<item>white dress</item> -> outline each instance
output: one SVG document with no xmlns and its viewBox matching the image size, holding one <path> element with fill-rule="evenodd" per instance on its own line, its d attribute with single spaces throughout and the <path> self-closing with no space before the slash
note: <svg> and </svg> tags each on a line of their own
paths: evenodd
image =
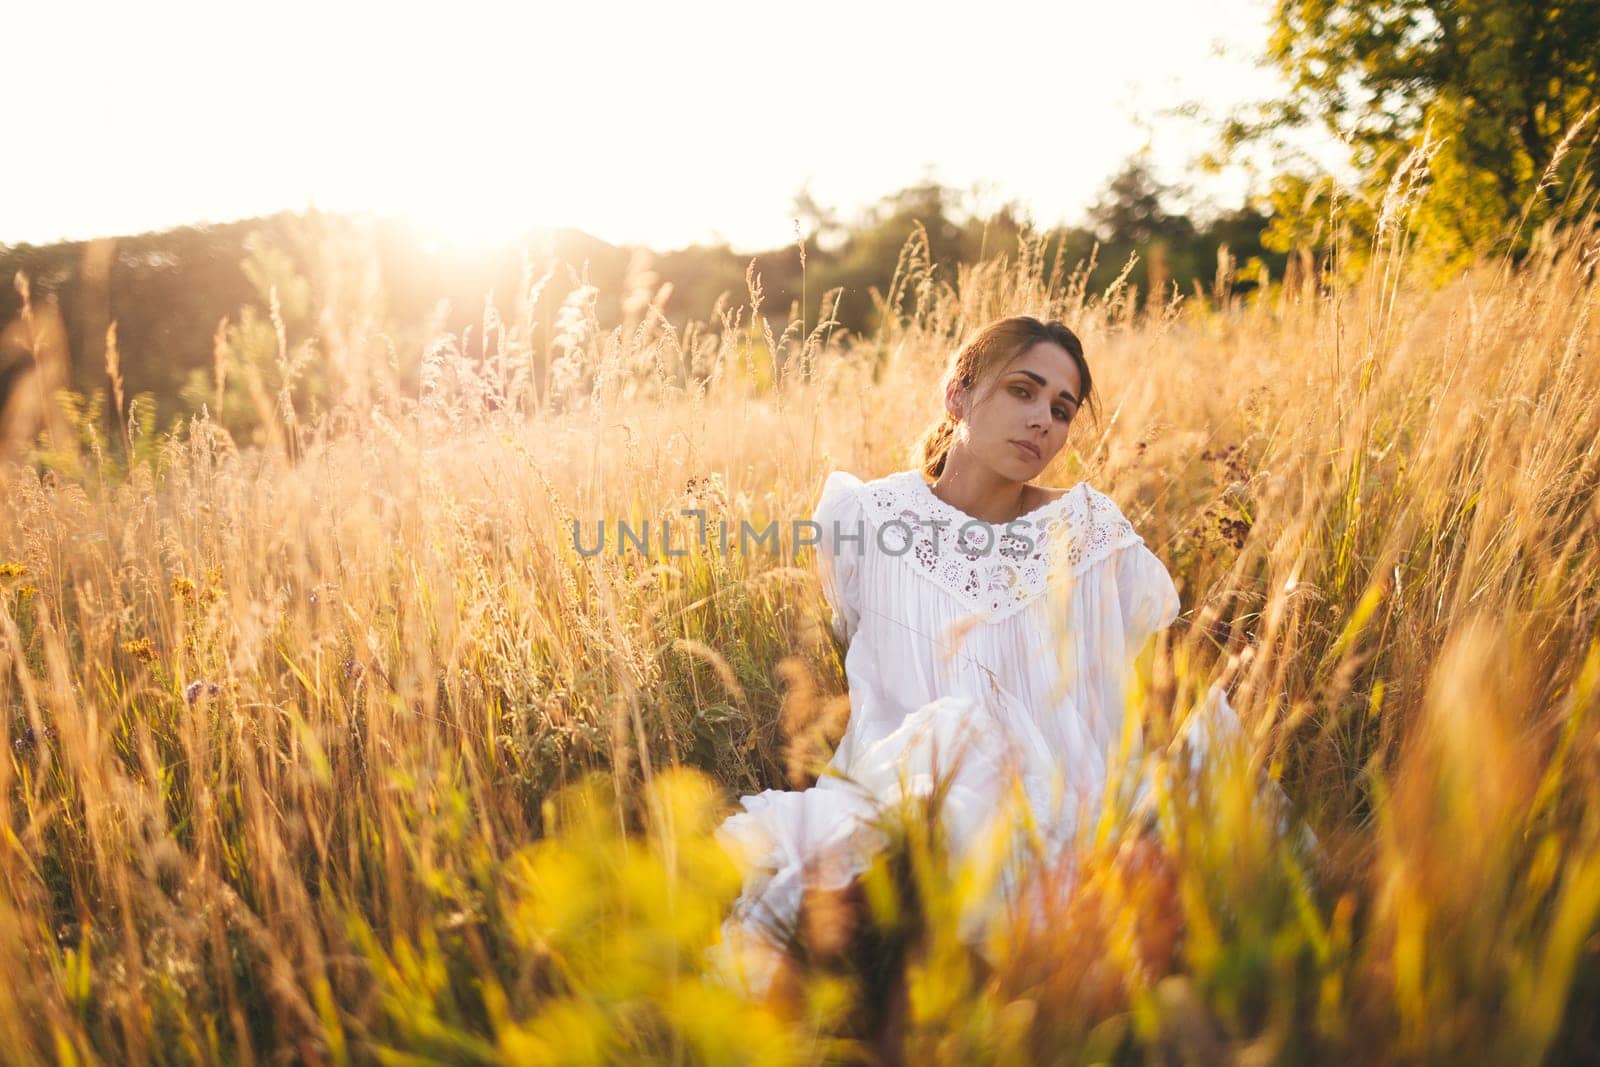
<svg viewBox="0 0 1600 1067">
<path fill-rule="evenodd" d="M 819 526 L 818 565 L 835 632 L 843 641 L 851 711 L 844 735 L 817 785 L 801 791 L 770 790 L 741 798 L 742 809 L 718 828 L 718 839 L 744 864 L 745 882 L 712 955 L 724 977 L 759 995 L 767 989 L 777 962 L 782 932 L 793 927 L 807 886 L 840 889 L 866 868 L 885 842 L 872 817 L 907 793 L 927 794 L 935 775 L 957 769 L 941 813 L 954 855 L 985 838 L 1015 772 L 1039 832 L 1054 856 L 1066 851 L 1079 827 L 1094 818 L 1123 729 L 1125 672 L 1148 636 L 1175 621 L 1179 598 L 1168 572 L 1109 497 L 1083 482 L 1007 526 L 977 521 L 938 498 L 917 469 L 865 482 L 842 470 L 828 475 L 812 519 Z M 993 909 L 966 916 L 962 933 L 976 940 Z M 1232 730 L 1238 721 L 1215 686 L 1212 703 Z M 1016 886 L 1007 880 L 991 908 Z"/>
</svg>

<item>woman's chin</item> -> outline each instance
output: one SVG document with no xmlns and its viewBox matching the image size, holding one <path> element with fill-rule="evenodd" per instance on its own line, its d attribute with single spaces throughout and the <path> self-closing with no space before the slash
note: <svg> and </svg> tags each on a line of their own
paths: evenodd
<svg viewBox="0 0 1600 1067">
<path fill-rule="evenodd" d="M 985 457 L 986 464 L 1000 477 L 1017 482 L 1025 482 L 1037 475 L 1046 463 L 1041 459 L 1036 459 L 1027 455 L 1008 442 L 1003 446 L 1003 450 Z"/>
<path fill-rule="evenodd" d="M 1013 449 L 1013 453 L 1009 458 L 1008 470 L 1018 473 L 1019 480 L 1026 480 L 1036 475 L 1044 465 L 1044 461 L 1040 458 L 1033 458 Z"/>
</svg>

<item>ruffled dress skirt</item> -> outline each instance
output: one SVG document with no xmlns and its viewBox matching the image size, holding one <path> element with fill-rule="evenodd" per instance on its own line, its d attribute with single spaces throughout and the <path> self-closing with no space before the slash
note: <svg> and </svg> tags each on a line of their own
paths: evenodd
<svg viewBox="0 0 1600 1067">
<path fill-rule="evenodd" d="M 831 766 L 814 787 L 799 791 L 771 790 L 741 798 L 741 811 L 727 818 L 717 831 L 718 840 L 743 864 L 743 890 L 721 929 L 721 941 L 710 950 L 711 978 L 758 998 L 767 994 L 809 889 L 841 890 L 868 868 L 888 839 L 878 821 L 887 810 L 912 797 L 927 798 L 939 779 L 948 783 L 938 811 L 952 867 L 969 861 L 992 874 L 961 916 L 959 936 L 982 954 L 990 922 L 998 917 L 1025 918 L 1013 909 L 1026 906 L 1035 922 L 1048 919 L 1042 896 L 1024 892 L 1029 839 L 1041 846 L 1052 871 L 1055 892 L 1070 891 L 1075 875 L 1074 839 L 1079 826 L 1094 816 L 1104 790 L 1105 764 L 1078 769 L 1077 782 L 1063 780 L 1063 769 L 1026 713 L 959 696 L 932 701 L 906 716 L 891 732 L 857 746 L 847 768 Z M 1187 743 L 1194 766 L 1214 742 L 1243 730 L 1220 688 L 1214 686 L 1201 714 L 1192 717 Z M 1148 811 L 1149 797 L 1142 780 L 1132 810 Z M 1019 810 L 1014 797 L 1025 802 L 1027 819 Z"/>
<path fill-rule="evenodd" d="M 932 701 L 906 716 L 890 733 L 862 744 L 847 767 L 831 767 L 814 787 L 797 791 L 769 790 L 740 799 L 744 810 L 729 817 L 717 830 L 718 839 L 744 864 L 743 891 L 722 928 L 722 942 L 713 951 L 713 963 L 724 979 L 759 997 L 767 991 L 809 889 L 841 890 L 869 867 L 888 839 L 878 820 L 901 801 L 928 797 L 940 780 L 948 786 L 937 811 L 952 864 L 988 857 L 1001 873 L 963 916 L 960 933 L 970 943 L 980 944 L 988 921 L 1005 908 L 1018 890 L 1016 864 L 1004 862 L 1013 854 L 1022 825 L 1011 798 L 1023 799 L 1050 853 L 1064 853 L 1077 823 L 1080 807 L 1098 780 L 1063 789 L 1052 780 L 1059 768 L 1027 716 L 958 696 Z"/>
</svg>

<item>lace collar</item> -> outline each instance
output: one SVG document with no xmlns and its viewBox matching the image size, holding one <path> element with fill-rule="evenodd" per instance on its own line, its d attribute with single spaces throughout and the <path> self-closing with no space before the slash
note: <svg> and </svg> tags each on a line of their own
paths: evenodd
<svg viewBox="0 0 1600 1067">
<path fill-rule="evenodd" d="M 863 506 L 882 552 L 901 561 L 992 622 L 1021 610 L 1047 588 L 1052 558 L 1059 558 L 1075 575 L 1122 546 L 1143 542 L 1113 500 L 1083 481 L 1008 524 L 991 523 L 971 516 L 938 498 L 918 470 L 906 470 L 862 485 Z"/>
<path fill-rule="evenodd" d="M 920 489 L 922 497 L 933 514 L 927 517 L 939 521 L 949 521 L 951 531 L 968 524 L 974 527 L 987 526 L 1001 531 L 1014 524 L 1020 528 L 1042 524 L 1049 512 L 1058 508 L 1071 493 L 1088 483 L 1081 482 L 1054 498 L 1025 513 L 1008 523 L 997 523 L 977 518 L 948 503 L 934 493 L 932 486 L 926 482 L 920 472 L 914 470 L 899 473 L 893 477 L 905 477 L 907 485 L 915 489 Z"/>
</svg>

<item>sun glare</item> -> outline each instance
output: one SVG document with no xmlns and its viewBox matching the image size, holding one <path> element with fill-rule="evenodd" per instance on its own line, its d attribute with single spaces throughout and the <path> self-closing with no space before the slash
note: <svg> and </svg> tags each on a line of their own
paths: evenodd
<svg viewBox="0 0 1600 1067">
<path fill-rule="evenodd" d="M 467 196 L 428 203 L 419 203 L 398 213 L 413 225 L 425 243 L 437 250 L 447 249 L 460 252 L 481 252 L 501 246 L 540 226 L 531 212 L 513 212 L 495 201 L 479 201 Z"/>
<path fill-rule="evenodd" d="M 1025 66 L 1008 87 L 991 81 L 902 115 L 892 137 L 867 117 L 911 72 L 899 57 L 927 52 L 948 28 L 938 18 L 906 20 L 889 7 L 823 2 L 802 18 L 718 0 L 686 10 L 658 5 L 605 9 L 575 5 L 502 6 L 461 0 L 446 19 L 375 19 L 351 7 L 287 0 L 265 20 L 226 5 L 192 4 L 170 33 L 150 33 L 149 18 L 132 10 L 104 15 L 78 62 L 87 71 L 113 72 L 135 61 L 140 75 L 110 82 L 68 78 L 48 109 L 22 109 L 12 136 L 49 164 L 9 175 L 8 201 L 19 204 L 0 241 L 53 241 L 244 217 L 313 202 L 324 209 L 411 217 L 460 244 L 494 243 L 535 226 L 574 226 L 612 243 L 635 241 L 665 248 L 724 235 L 741 250 L 780 247 L 792 233 L 791 201 L 804 182 L 847 213 L 919 180 L 927 167 L 954 187 L 985 180 L 1028 202 L 1041 222 L 1061 221 L 1091 200 L 1101 179 L 1146 138 L 1130 125 L 1115 89 L 1151 70 L 1185 72 L 1186 83 L 1223 98 L 1244 74 L 1203 54 L 1207 34 L 1254 39 L 1260 26 L 1247 0 L 1192 6 L 1183 31 L 1141 40 L 1117 11 L 1065 4 L 1043 17 L 1018 0 L 987 6 L 985 19 L 961 25 L 963 46 L 976 55 L 1002 54 L 1019 24 L 1040 40 L 1107 42 L 1077 57 L 1076 79 L 1092 89 L 1063 113 L 1064 124 L 1040 143 L 1029 111 L 1013 102 L 1049 96 L 1059 75 L 1047 64 Z M 825 55 L 841 78 L 773 78 L 757 92 L 724 74 L 714 57 L 739 55 L 755 40 L 780 41 L 788 55 Z M 15 40 L 62 40 L 73 31 L 63 5 L 26 5 Z M 21 49 L 17 84 L 56 84 L 47 50 Z M 1150 114 L 1190 88 L 1163 83 L 1137 99 L 1137 113 Z M 108 197 L 99 177 L 105 158 L 119 160 L 118 196 Z M 287 78 L 242 77 L 267 65 L 297 73 Z M 229 48 L 198 47 L 201 40 L 230 41 Z M 1068 143 L 1074 165 L 1060 166 Z"/>
</svg>

